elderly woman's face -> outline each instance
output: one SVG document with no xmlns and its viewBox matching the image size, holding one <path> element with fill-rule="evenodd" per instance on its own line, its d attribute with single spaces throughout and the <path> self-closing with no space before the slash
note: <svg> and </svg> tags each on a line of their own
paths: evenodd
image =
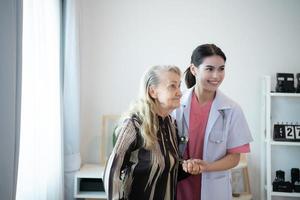
<svg viewBox="0 0 300 200">
<path fill-rule="evenodd" d="M 177 74 L 174 72 L 162 72 L 160 75 L 160 82 L 157 86 L 153 88 L 153 94 L 150 95 L 157 101 L 158 105 L 158 110 L 159 112 L 167 115 L 171 113 L 172 111 L 180 106 L 180 99 L 182 95 L 180 88 L 181 81 L 181 77 Z"/>
</svg>

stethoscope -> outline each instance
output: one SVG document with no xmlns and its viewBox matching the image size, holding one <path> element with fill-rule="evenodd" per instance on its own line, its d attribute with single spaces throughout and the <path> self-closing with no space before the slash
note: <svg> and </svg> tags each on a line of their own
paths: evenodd
<svg viewBox="0 0 300 200">
<path fill-rule="evenodd" d="M 184 119 L 184 115 L 182 116 L 181 125 L 181 130 L 180 134 L 179 141 L 181 145 L 186 145 L 189 139 L 188 136 L 185 131 L 185 127 L 188 127 L 186 123 L 186 120 Z M 222 133 L 223 131 L 222 136 L 223 136 L 225 130 L 226 120 L 225 114 L 224 110 L 219 110 L 220 113 L 222 117 Z M 218 143 L 216 144 L 223 142 L 223 137 L 222 139 L 214 141 L 214 143 Z"/>
<path fill-rule="evenodd" d="M 185 127 L 189 127 L 186 125 L 186 122 L 184 118 L 184 114 L 182 117 L 181 124 L 181 130 L 179 140 L 180 144 L 187 144 L 187 143 L 189 139 L 185 131 Z"/>
</svg>

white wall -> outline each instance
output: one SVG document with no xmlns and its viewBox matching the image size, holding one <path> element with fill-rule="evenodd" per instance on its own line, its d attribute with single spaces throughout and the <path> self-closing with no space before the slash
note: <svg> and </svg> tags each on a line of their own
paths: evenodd
<svg viewBox="0 0 300 200">
<path fill-rule="evenodd" d="M 248 121 L 255 141 L 251 144 L 250 165 L 250 173 L 252 190 L 255 195 L 255 199 L 259 199 L 260 182 L 259 177 L 260 172 L 261 136 L 260 122 L 261 118 L 261 86 L 262 76 L 268 74 L 273 75 L 277 72 L 300 72 L 299 60 L 300 34 L 300 1 L 294 0 L 279 0 L 265 1 L 255 0 L 241 1 L 237 0 L 221 1 L 214 0 L 210 1 L 197 0 L 193 1 L 168 0 L 162 1 L 150 1 L 130 0 L 124 1 L 106 0 L 81 0 L 81 25 L 80 29 L 81 55 L 81 146 L 81 151 L 83 162 L 99 162 L 99 149 L 101 125 L 101 115 L 106 114 L 118 114 L 126 110 L 130 101 L 136 97 L 138 90 L 140 77 L 145 69 L 155 64 L 176 64 L 183 70 L 188 66 L 192 50 L 198 45 L 204 43 L 215 43 L 223 49 L 228 58 L 226 65 L 226 77 L 221 89 L 238 102 L 243 108 Z"/>
</svg>

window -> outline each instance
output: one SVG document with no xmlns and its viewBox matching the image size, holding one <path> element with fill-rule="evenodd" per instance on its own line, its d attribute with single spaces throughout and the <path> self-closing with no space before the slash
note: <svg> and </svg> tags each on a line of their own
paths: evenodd
<svg viewBox="0 0 300 200">
<path fill-rule="evenodd" d="M 29 199 L 33 200 L 54 199 L 62 199 L 63 187 L 62 183 L 63 177 L 62 148 L 61 109 L 60 82 L 60 44 L 61 40 L 60 35 L 60 0 L 49 1 L 33 0 L 23 0 L 23 19 L 22 80 L 21 115 L 20 149 L 19 158 L 19 165 L 17 189 L 17 200 Z"/>
</svg>

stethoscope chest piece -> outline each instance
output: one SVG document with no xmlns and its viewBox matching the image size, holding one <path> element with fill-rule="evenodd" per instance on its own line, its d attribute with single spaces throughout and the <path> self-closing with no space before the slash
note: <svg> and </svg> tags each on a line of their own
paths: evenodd
<svg viewBox="0 0 300 200">
<path fill-rule="evenodd" d="M 180 143 L 187 143 L 188 141 L 188 137 L 186 136 L 180 136 Z"/>
</svg>

